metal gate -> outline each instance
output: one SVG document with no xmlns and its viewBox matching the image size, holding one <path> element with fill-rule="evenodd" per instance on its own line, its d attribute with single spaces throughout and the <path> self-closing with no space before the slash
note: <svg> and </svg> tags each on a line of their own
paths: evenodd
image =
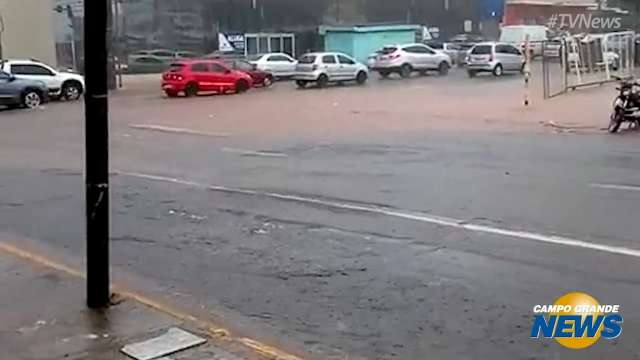
<svg viewBox="0 0 640 360">
<path fill-rule="evenodd" d="M 543 42 L 542 49 L 543 89 L 545 100 L 562 94 L 567 91 L 567 81 L 568 83 L 566 68 L 566 43 L 565 39 L 554 41 L 547 41 Z"/>
<path fill-rule="evenodd" d="M 581 87 L 595 85 L 613 81 L 617 78 L 629 78 L 634 76 L 635 70 L 635 32 L 616 32 L 614 33 L 573 35 L 554 41 L 543 42 L 543 90 L 545 99 L 551 98 Z"/>
</svg>

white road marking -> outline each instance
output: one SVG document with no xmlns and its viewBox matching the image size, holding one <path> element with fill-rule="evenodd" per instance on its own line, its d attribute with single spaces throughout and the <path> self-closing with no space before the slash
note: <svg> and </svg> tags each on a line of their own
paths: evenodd
<svg viewBox="0 0 640 360">
<path fill-rule="evenodd" d="M 227 187 L 215 185 L 208 185 L 181 179 L 155 175 L 130 172 L 116 171 L 117 174 L 149 180 L 183 185 L 216 191 L 266 197 L 294 202 L 324 206 L 339 209 L 381 215 L 409 220 L 470 231 L 516 238 L 545 243 L 594 250 L 614 254 L 636 257 L 640 257 L 640 250 L 624 247 L 605 245 L 566 237 L 529 232 L 470 223 L 466 221 L 424 213 L 383 207 L 372 206 L 326 200 L 302 196 Z"/>
<path fill-rule="evenodd" d="M 130 124 L 129 127 L 134 129 L 155 131 L 171 133 L 177 133 L 182 134 L 203 136 L 220 137 L 228 137 L 231 135 L 228 133 L 220 133 L 200 131 L 184 128 L 179 128 L 163 126 L 159 125 L 147 124 Z"/>
<path fill-rule="evenodd" d="M 274 157 L 283 158 L 288 156 L 283 153 L 276 152 L 262 151 L 257 151 L 245 149 L 241 149 L 224 147 L 220 149 L 224 152 L 239 154 L 245 156 L 269 157 Z"/>
<path fill-rule="evenodd" d="M 607 189 L 615 190 L 634 191 L 640 192 L 640 186 L 629 185 L 613 184 L 597 183 L 593 183 L 589 185 L 594 188 Z"/>
</svg>

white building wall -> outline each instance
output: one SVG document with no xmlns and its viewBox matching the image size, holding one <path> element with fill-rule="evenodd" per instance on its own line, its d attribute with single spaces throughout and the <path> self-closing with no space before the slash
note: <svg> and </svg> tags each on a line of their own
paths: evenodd
<svg viewBox="0 0 640 360">
<path fill-rule="evenodd" d="M 0 45 L 2 49 L 2 58 L 34 58 L 52 65 L 56 66 L 55 40 L 53 19 L 55 14 L 52 1 L 48 0 L 0 0 L 0 15 L 1 19 L 0 32 Z"/>
</svg>

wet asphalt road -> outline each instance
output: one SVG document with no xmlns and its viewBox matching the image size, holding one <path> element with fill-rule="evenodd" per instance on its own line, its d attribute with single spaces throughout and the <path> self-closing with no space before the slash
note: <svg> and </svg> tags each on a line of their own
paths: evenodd
<svg viewBox="0 0 640 360">
<path fill-rule="evenodd" d="M 540 236 L 558 235 L 590 243 L 638 250 L 640 199 L 640 156 L 636 133 L 613 137 L 602 134 L 555 134 L 521 130 L 475 131 L 431 130 L 397 120 L 393 129 L 385 132 L 339 112 L 327 113 L 326 131 L 315 136 L 300 126 L 301 119 L 278 118 L 278 127 L 267 130 L 270 109 L 261 120 L 217 128 L 212 123 L 225 124 L 225 114 L 209 118 L 207 124 L 186 122 L 190 116 L 204 118 L 221 107 L 238 106 L 238 97 L 201 98 L 179 102 L 145 96 L 113 99 L 112 146 L 112 259 L 116 272 L 135 276 L 140 287 L 180 304 L 198 309 L 238 331 L 315 358 L 358 359 L 561 359 L 640 358 L 637 342 L 640 333 L 638 257 L 487 232 L 480 228 L 527 231 Z M 46 111 L 0 113 L 0 231 L 30 237 L 78 258 L 83 255 L 82 132 L 80 104 L 51 104 Z M 568 291 L 586 291 L 604 303 L 620 303 L 625 317 L 623 336 L 614 341 L 602 340 L 588 351 L 570 352 L 551 340 L 529 339 L 533 305 L 550 303 Z M 225 138 L 129 128 L 134 121 L 229 133 Z M 332 89 L 314 95 L 296 94 L 298 100 L 315 95 L 335 103 L 335 91 L 344 93 L 351 89 Z M 288 99 L 287 89 L 276 88 L 273 94 L 256 95 L 258 102 L 269 95 Z M 296 112 L 299 104 L 282 102 L 278 113 Z M 625 189 L 604 189 L 597 184 L 633 185 Z M 348 126 L 342 134 L 334 135 L 340 120 Z M 311 115 L 314 129 L 323 129 L 323 122 Z M 471 223 L 478 228 L 460 228 Z"/>
</svg>

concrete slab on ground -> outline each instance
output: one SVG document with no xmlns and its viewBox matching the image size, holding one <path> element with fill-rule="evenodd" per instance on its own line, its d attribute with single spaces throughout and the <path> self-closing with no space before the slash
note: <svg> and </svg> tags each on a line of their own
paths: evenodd
<svg viewBox="0 0 640 360">
<path fill-rule="evenodd" d="M 4 350 L 3 360 L 26 359 L 32 360 L 75 359 L 108 360 L 130 359 L 119 351 L 124 345 L 148 339 L 166 333 L 168 329 L 177 326 L 184 328 L 189 326 L 168 315 L 147 307 L 132 300 L 125 300 L 105 311 L 93 311 L 86 308 L 84 302 L 84 284 L 81 280 L 42 266 L 29 263 L 0 252 L 0 287 L 2 291 L 0 298 L 0 306 L 3 310 L 0 316 L 0 347 Z M 199 359 L 214 359 L 237 360 L 239 357 L 221 349 L 212 343 L 173 354 L 170 359 L 190 360 Z M 188 330 L 197 334 L 197 329 Z"/>
</svg>

